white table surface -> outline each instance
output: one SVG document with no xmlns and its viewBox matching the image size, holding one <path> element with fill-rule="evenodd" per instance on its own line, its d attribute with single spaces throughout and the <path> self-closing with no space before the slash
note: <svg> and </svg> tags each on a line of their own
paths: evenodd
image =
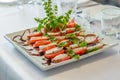
<svg viewBox="0 0 120 80">
<path fill-rule="evenodd" d="M 21 54 L 18 50 L 16 50 L 14 46 L 5 39 L 4 40 L 3 34 L 4 36 L 7 32 L 8 33 L 25 29 L 25 28 L 29 28 L 37 25 L 33 18 L 39 15 L 34 13 L 36 12 L 36 9 L 33 9 L 33 7 L 25 8 L 21 11 L 18 11 L 16 7 L 12 7 L 10 8 L 0 8 L 0 11 L 4 13 L 3 15 L 1 12 L 0 17 L 0 59 L 1 61 L 0 66 L 4 66 L 4 64 L 1 64 L 2 62 L 5 63 L 4 62 L 9 66 L 7 66 L 3 69 L 9 74 L 12 76 L 18 76 L 20 77 L 13 79 L 16 80 L 75 80 L 73 79 L 78 80 L 120 80 L 120 54 L 117 54 L 117 48 L 118 50 L 119 46 L 114 47 L 107 50 L 101 53 L 88 58 L 84 59 L 83 60 L 68 64 L 57 68 L 46 71 L 42 71 L 33 64 L 22 55 Z M 10 70 L 6 70 L 9 68 L 15 72 L 13 74 Z M 42 9 L 41 12 L 39 13 L 42 13 Z M 10 79 L 5 79 L 8 80 Z M 1 78 L 0 80 L 2 80 Z M 5 80 L 4 78 L 3 80 Z"/>
</svg>

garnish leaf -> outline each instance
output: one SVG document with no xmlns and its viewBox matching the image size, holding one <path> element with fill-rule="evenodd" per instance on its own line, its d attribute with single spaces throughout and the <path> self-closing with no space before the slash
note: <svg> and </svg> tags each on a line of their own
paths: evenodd
<svg viewBox="0 0 120 80">
<path fill-rule="evenodd" d="M 48 37 L 48 35 L 49 34 L 45 33 L 44 36 Z"/>
<path fill-rule="evenodd" d="M 35 21 L 40 22 L 40 19 L 38 18 L 34 18 Z"/>
<path fill-rule="evenodd" d="M 83 41 L 79 44 L 80 47 L 84 47 L 87 46 L 87 42 Z"/>
<path fill-rule="evenodd" d="M 74 53 L 72 49 L 69 49 L 67 53 L 69 56 L 73 57 L 74 55 Z"/>
<path fill-rule="evenodd" d="M 38 31 L 40 31 L 43 27 L 40 23 L 36 29 Z"/>
<path fill-rule="evenodd" d="M 69 49 L 67 53 L 67 54 L 73 58 L 78 60 L 80 57 L 80 55 L 79 54 L 75 54 L 72 49 Z"/>
<path fill-rule="evenodd" d="M 80 30 L 81 26 L 77 24 L 75 25 L 75 29 L 76 31 Z"/>
<path fill-rule="evenodd" d="M 48 38 L 52 41 L 55 41 L 55 37 L 54 36 L 50 36 L 50 38 Z"/>
<path fill-rule="evenodd" d="M 87 49 L 87 53 L 93 52 L 99 50 L 101 48 L 96 47 L 95 48 L 88 50 Z"/>
<path fill-rule="evenodd" d="M 77 38 L 73 38 L 70 40 L 74 43 L 72 44 L 79 44 L 80 40 Z"/>
<path fill-rule="evenodd" d="M 78 60 L 79 58 L 80 60 L 80 56 L 81 55 L 77 54 L 73 56 L 73 58 Z"/>
<path fill-rule="evenodd" d="M 64 42 L 59 43 L 57 46 L 60 47 L 64 47 L 66 43 Z"/>
<path fill-rule="evenodd" d="M 75 34 L 69 33 L 71 34 L 67 34 L 65 35 L 66 37 L 67 38 L 76 38 Z"/>
</svg>

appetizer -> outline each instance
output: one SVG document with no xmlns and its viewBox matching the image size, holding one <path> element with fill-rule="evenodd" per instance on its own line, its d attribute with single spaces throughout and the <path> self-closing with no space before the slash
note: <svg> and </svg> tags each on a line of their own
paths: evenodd
<svg viewBox="0 0 120 80">
<path fill-rule="evenodd" d="M 20 37 L 19 43 L 28 51 L 31 56 L 43 57 L 43 60 L 46 62 L 42 64 L 44 65 L 46 64 L 50 65 L 52 63 L 58 63 L 63 62 L 69 60 L 73 58 L 75 59 L 79 59 L 80 57 L 80 56 L 91 53 L 92 52 L 100 49 L 104 47 L 105 45 L 106 44 L 102 43 L 102 39 L 98 38 L 100 37 L 95 34 L 92 34 L 81 28 L 81 26 L 75 22 L 74 18 L 70 18 L 70 14 L 72 13 L 72 10 L 67 11 L 65 14 L 66 15 L 57 16 L 57 6 L 52 6 L 51 3 L 52 3 L 51 0 L 47 0 L 49 1 L 43 1 L 43 5 L 46 13 L 46 17 L 42 19 L 36 18 L 35 19 L 39 24 L 37 28 L 35 28 L 33 32 L 29 32 L 31 31 L 29 29 L 25 30 L 25 32 L 21 35 L 14 36 L 13 40 L 18 42 L 16 38 Z M 24 34 L 29 33 L 26 35 Z"/>
</svg>

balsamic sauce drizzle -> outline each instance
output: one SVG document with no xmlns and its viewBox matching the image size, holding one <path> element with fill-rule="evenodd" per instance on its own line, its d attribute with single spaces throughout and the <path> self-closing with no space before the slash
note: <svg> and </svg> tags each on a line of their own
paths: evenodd
<svg viewBox="0 0 120 80">
<path fill-rule="evenodd" d="M 30 35 L 31 32 L 30 29 L 26 29 L 23 33 L 22 35 L 15 35 L 12 40 L 18 43 L 22 43 L 22 46 L 26 46 L 31 45 L 33 44 L 29 44 L 27 43 L 28 39 L 24 40 L 26 39 L 23 38 L 25 35 L 27 31 Z M 35 56 L 44 56 L 45 53 L 41 51 L 41 53 L 39 49 L 39 48 L 28 49 L 24 48 L 30 55 Z M 47 62 L 41 64 L 45 65 L 48 64 L 46 65 L 51 65 L 52 61 L 51 59 L 48 59 L 44 57 L 45 58 L 41 59 Z M 80 36 L 84 37 L 84 41 L 86 37 L 91 36 L 96 36 L 97 39 L 99 37 L 94 34 L 88 34 L 86 35 L 79 35 L 79 37 Z M 86 46 L 94 46 L 97 44 L 95 43 L 91 43 Z M 37 52 L 37 54 L 32 53 L 33 50 L 36 50 Z M 67 52 L 67 48 L 65 47 L 62 48 L 65 50 L 66 54 Z M 17 38 L 22 42 L 17 41 L 16 38 Z M 102 40 L 105 38 L 102 38 L 98 40 Z M 35 30 L 32 32 L 37 32 Z M 83 32 L 85 31 L 81 31 L 80 33 Z M 66 34 L 62 34 L 60 35 L 64 35 Z M 76 33 L 76 36 L 78 36 L 78 33 L 77 35 Z M 104 46 L 107 44 L 102 45 Z"/>
</svg>

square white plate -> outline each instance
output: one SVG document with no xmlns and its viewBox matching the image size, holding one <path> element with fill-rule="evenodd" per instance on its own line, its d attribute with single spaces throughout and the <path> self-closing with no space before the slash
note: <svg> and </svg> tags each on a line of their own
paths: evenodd
<svg viewBox="0 0 120 80">
<path fill-rule="evenodd" d="M 43 65 L 41 64 L 45 61 L 43 61 L 41 56 L 33 56 L 29 55 L 29 53 L 19 44 L 12 40 L 12 39 L 15 35 L 19 35 L 23 33 L 25 31 L 24 30 L 20 31 L 11 33 L 5 35 L 5 38 L 15 46 L 15 48 L 17 48 L 21 53 L 22 54 L 34 64 L 40 68 L 42 70 L 46 70 L 57 67 L 63 65 L 73 62 L 78 61 L 76 59 L 72 59 L 68 60 L 58 63 L 53 63 L 50 65 Z M 80 56 L 80 59 L 79 60 L 86 58 L 90 56 L 92 56 L 96 54 L 100 53 L 107 49 L 117 45 L 118 43 L 115 41 L 107 37 L 102 35 L 98 35 L 100 38 L 104 38 L 102 42 L 105 44 L 108 44 L 101 49 L 87 54 Z M 33 28 L 30 29 L 33 30 Z M 104 54 L 103 52 L 102 54 Z"/>
</svg>

